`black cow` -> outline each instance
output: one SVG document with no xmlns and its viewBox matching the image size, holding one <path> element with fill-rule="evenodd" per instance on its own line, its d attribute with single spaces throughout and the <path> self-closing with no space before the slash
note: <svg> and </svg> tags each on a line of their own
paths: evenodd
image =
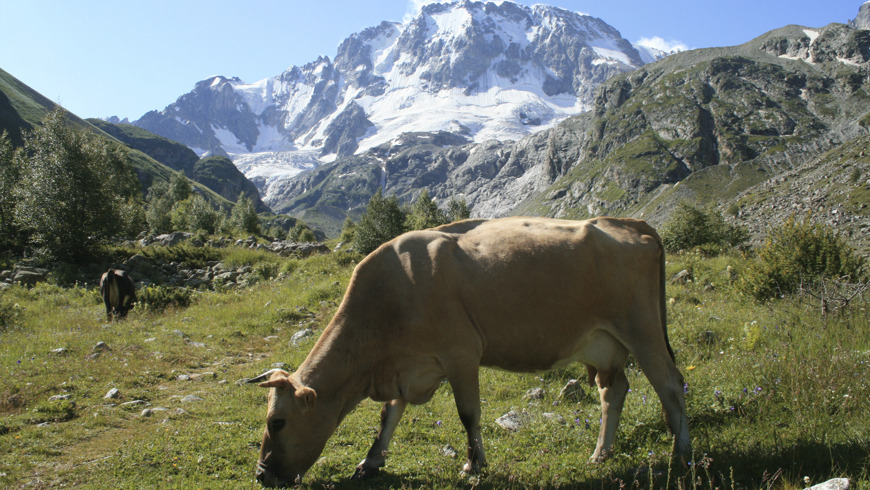
<svg viewBox="0 0 870 490">
<path fill-rule="evenodd" d="M 100 285 L 100 291 L 105 303 L 107 319 L 111 320 L 113 316 L 116 318 L 122 318 L 126 316 L 129 310 L 133 308 L 136 297 L 134 282 L 124 270 L 110 269 L 101 276 Z"/>
</svg>

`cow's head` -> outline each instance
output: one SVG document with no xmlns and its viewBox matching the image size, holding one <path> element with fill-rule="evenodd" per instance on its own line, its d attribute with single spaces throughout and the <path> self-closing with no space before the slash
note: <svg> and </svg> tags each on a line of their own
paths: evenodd
<svg viewBox="0 0 870 490">
<path fill-rule="evenodd" d="M 313 389 L 304 385 L 294 376 L 282 370 L 273 370 L 248 381 L 253 382 L 263 381 L 258 385 L 269 389 L 267 419 L 256 472 L 258 481 L 265 486 L 274 486 L 279 487 L 299 483 L 303 475 L 316 461 L 329 437 L 337 426 L 337 420 L 330 414 L 331 410 L 318 406 L 317 395 Z"/>
</svg>

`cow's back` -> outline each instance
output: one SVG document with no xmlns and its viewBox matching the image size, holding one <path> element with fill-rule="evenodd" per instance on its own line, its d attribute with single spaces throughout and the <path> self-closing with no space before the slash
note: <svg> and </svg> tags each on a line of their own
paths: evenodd
<svg viewBox="0 0 870 490">
<path fill-rule="evenodd" d="M 406 234 L 387 246 L 392 272 L 382 281 L 393 283 L 396 288 L 386 294 L 396 299 L 391 313 L 393 338 L 407 338 L 407 342 L 422 341 L 434 349 L 472 349 L 479 353 L 482 364 L 522 371 L 546 369 L 571 356 L 573 347 L 593 331 L 603 329 L 618 338 L 631 336 L 636 311 L 659 311 L 660 265 L 662 251 L 659 236 L 643 221 L 602 218 L 584 221 L 570 221 L 540 218 L 508 218 L 488 221 L 471 220 L 426 231 Z M 654 323 L 660 336 L 662 329 L 657 318 Z"/>
</svg>

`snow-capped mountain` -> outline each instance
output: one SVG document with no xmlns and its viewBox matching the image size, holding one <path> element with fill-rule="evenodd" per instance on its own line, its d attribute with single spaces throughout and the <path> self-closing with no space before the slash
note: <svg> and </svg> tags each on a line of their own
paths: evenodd
<svg viewBox="0 0 870 490">
<path fill-rule="evenodd" d="M 392 141 L 404 133 L 445 131 L 461 135 L 472 141 L 515 140 L 527 134 L 553 126 L 562 119 L 591 108 L 594 88 L 613 74 L 633 70 L 664 54 L 632 46 L 618 31 L 598 18 L 545 5 L 521 6 L 506 1 L 500 4 L 464 1 L 426 5 L 414 19 L 404 23 L 386 22 L 350 36 L 340 45 L 333 61 L 324 56 L 306 65 L 254 83 L 218 76 L 197 83 L 195 88 L 162 111 L 150 111 L 134 124 L 190 146 L 198 152 L 228 153 L 243 172 L 260 187 L 264 200 L 269 201 L 271 184 L 323 163 Z"/>
</svg>

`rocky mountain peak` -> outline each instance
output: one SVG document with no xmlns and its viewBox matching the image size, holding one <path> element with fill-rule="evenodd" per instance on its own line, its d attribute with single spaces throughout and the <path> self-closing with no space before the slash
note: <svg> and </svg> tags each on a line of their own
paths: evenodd
<svg viewBox="0 0 870 490">
<path fill-rule="evenodd" d="M 251 83 L 221 75 L 198 82 L 193 90 L 163 110 L 149 112 L 134 124 L 185 144 L 199 152 L 224 150 L 247 175 L 262 185 L 261 194 L 270 195 L 271 191 L 265 187 L 308 168 L 392 142 L 404 133 L 451 132 L 479 142 L 493 139 L 510 141 L 544 129 L 591 107 L 595 87 L 612 75 L 633 70 L 645 64 L 638 51 L 613 28 L 595 17 L 544 5 L 528 7 L 510 3 L 460 1 L 425 5 L 415 17 L 402 23 L 386 21 L 349 36 L 339 46 L 334 59 L 322 56 L 300 67 L 295 66 L 274 77 Z M 290 162 L 302 162 L 303 167 L 295 168 Z"/>
</svg>

